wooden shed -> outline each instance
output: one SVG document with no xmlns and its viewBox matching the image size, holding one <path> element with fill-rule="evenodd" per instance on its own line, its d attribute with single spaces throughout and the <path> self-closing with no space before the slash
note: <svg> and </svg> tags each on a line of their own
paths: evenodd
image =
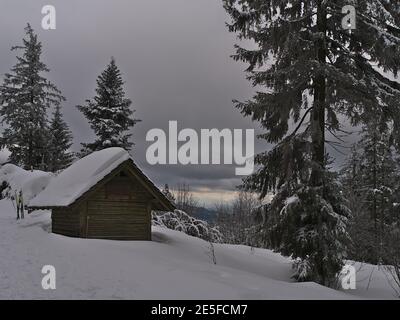
<svg viewBox="0 0 400 320">
<path fill-rule="evenodd" d="M 109 148 L 92 154 L 78 161 L 64 171 L 58 176 L 53 179 L 44 191 L 30 201 L 29 206 L 31 210 L 44 209 L 52 209 L 52 232 L 73 237 L 124 240 L 151 240 L 151 210 L 169 211 L 174 210 L 174 206 L 144 174 L 137 166 L 125 150 L 118 148 Z"/>
</svg>

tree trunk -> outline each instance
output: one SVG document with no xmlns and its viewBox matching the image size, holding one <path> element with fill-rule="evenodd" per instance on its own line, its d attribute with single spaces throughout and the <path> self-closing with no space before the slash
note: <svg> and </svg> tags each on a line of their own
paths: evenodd
<svg viewBox="0 0 400 320">
<path fill-rule="evenodd" d="M 317 192 L 320 192 L 323 198 L 323 178 L 325 163 L 325 118 L 326 96 L 326 78 L 324 65 L 326 64 L 326 58 L 327 54 L 326 45 L 327 13 L 325 5 L 322 0 L 319 0 L 317 10 L 317 22 L 318 38 L 316 42 L 316 59 L 319 63 L 316 73 L 313 79 L 314 91 L 314 103 L 311 115 L 311 123 L 312 157 L 313 165 L 310 180 L 310 185 L 317 188 Z M 323 285 L 328 285 L 328 281 L 327 274 L 323 260 L 324 252 L 324 245 L 322 237 L 319 237 L 319 247 L 318 251 L 319 259 L 317 269 Z M 317 228 L 319 234 L 322 228 L 322 222 L 320 214 L 317 221 Z"/>
<path fill-rule="evenodd" d="M 325 4 L 322 4 L 322 0 L 318 1 L 317 24 L 319 35 L 319 37 L 316 43 L 316 50 L 317 60 L 319 63 L 319 67 L 313 81 L 314 81 L 314 107 L 311 114 L 311 128 L 312 150 L 312 160 L 314 164 L 311 175 L 311 186 L 321 186 L 323 182 L 323 170 L 325 166 L 325 118 L 326 96 L 326 76 L 324 72 L 324 66 L 326 63 L 326 59 L 327 53 L 326 44 L 327 14 Z"/>
<path fill-rule="evenodd" d="M 28 170 L 32 170 L 33 166 L 33 140 L 31 131 L 29 134 L 28 149 L 28 158 L 26 166 L 27 171 Z"/>
<path fill-rule="evenodd" d="M 378 221 L 377 212 L 377 201 L 376 197 L 377 183 L 377 140 L 376 131 L 374 131 L 373 136 L 373 210 L 374 230 L 375 240 L 375 244 L 378 244 L 379 239 L 378 234 L 377 219 Z M 380 252 L 376 253 L 376 263 L 378 263 L 380 259 Z"/>
</svg>

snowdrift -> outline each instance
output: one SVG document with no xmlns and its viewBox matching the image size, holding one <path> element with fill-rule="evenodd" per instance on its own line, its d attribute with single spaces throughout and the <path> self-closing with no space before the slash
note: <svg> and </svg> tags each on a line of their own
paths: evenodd
<svg viewBox="0 0 400 320">
<path fill-rule="evenodd" d="M 5 181 L 9 187 L 3 191 L 3 196 L 11 196 L 18 192 L 18 191 L 22 190 L 24 197 L 25 202 L 27 202 L 33 198 L 45 189 L 54 175 L 51 173 L 36 170 L 30 171 L 25 170 L 19 167 L 12 164 L 6 164 L 0 167 L 0 185 Z"/>
</svg>

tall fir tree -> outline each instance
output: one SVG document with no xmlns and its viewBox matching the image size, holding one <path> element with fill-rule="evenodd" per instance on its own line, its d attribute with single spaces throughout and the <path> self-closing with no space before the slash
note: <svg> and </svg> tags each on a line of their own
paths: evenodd
<svg viewBox="0 0 400 320">
<path fill-rule="evenodd" d="M 51 120 L 50 127 L 50 135 L 49 146 L 50 156 L 49 167 L 50 171 L 55 172 L 62 170 L 69 166 L 72 162 L 74 158 L 74 154 L 69 150 L 72 145 L 72 134 L 67 124 L 64 120 L 61 110 L 61 106 L 57 106 Z"/>
<path fill-rule="evenodd" d="M 248 79 L 260 89 L 250 101 L 236 102 L 236 106 L 243 114 L 259 122 L 266 132 L 259 137 L 275 145 L 271 151 L 258 154 L 255 159 L 260 169 L 245 180 L 245 188 L 256 191 L 264 198 L 268 192 L 276 192 L 268 211 L 265 227 L 267 231 L 266 245 L 298 260 L 296 278 L 300 280 L 313 280 L 326 285 L 332 285 L 346 258 L 348 237 L 346 226 L 350 213 L 341 194 L 336 175 L 327 168 L 326 131 L 334 133 L 341 130 L 340 117 L 348 117 L 353 125 L 372 118 L 377 114 L 383 114 L 383 118 L 393 118 L 397 132 L 400 126 L 397 116 L 399 109 L 400 85 L 382 71 L 392 72 L 396 77 L 400 63 L 400 4 L 371 0 L 352 2 L 356 7 L 356 29 L 351 32 L 342 28 L 343 17 L 342 9 L 350 1 L 316 0 L 224 0 L 224 6 L 231 18 L 228 28 L 232 32 L 236 32 L 241 40 L 249 40 L 257 45 L 254 49 L 247 49 L 238 45 L 234 59 L 247 63 Z"/>
<path fill-rule="evenodd" d="M 86 144 L 82 144 L 83 148 L 82 155 L 95 151 L 110 147 L 121 147 L 128 150 L 134 145 L 130 140 L 131 134 L 127 132 L 140 120 L 133 118 L 134 110 L 130 109 L 131 104 L 131 100 L 126 98 L 123 86 L 124 83 L 121 76 L 121 73 L 116 64 L 113 57 L 110 63 L 97 79 L 97 86 L 96 91 L 97 95 L 91 100 L 86 100 L 86 104 L 77 106 L 79 110 L 83 113 L 88 120 L 97 137 L 93 143 Z"/>
<path fill-rule="evenodd" d="M 46 169 L 49 159 L 49 154 L 47 144 L 49 138 L 48 123 L 46 112 L 52 106 L 57 106 L 65 99 L 55 85 L 46 79 L 42 74 L 50 71 L 41 60 L 42 49 L 42 45 L 34 31 L 29 24 L 25 28 L 26 36 L 23 40 L 23 45 L 13 47 L 11 51 L 18 50 L 22 50 L 22 55 L 17 57 L 17 62 L 10 72 L 5 75 L 4 82 L 0 89 L 0 114 L 2 117 L 2 123 L 6 125 L 1 142 L 2 145 L 7 147 L 11 152 L 10 158 L 13 163 L 23 166 L 28 169 Z"/>
</svg>

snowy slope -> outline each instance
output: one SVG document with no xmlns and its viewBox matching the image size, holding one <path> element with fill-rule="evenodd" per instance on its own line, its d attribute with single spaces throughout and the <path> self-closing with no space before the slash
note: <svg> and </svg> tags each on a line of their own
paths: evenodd
<svg viewBox="0 0 400 320">
<path fill-rule="evenodd" d="M 50 233 L 50 214 L 46 211 L 36 211 L 22 221 L 16 222 L 11 200 L 0 200 L 0 299 L 35 299 L 39 298 L 60 299 L 99 299 L 103 298 L 118 299 L 350 299 L 362 297 L 375 298 L 393 298 L 392 290 L 380 271 L 376 270 L 367 292 L 363 287 L 368 283 L 368 277 L 360 282 L 356 291 L 340 292 L 312 283 L 294 283 L 290 280 L 291 270 L 289 260 L 268 250 L 258 249 L 252 251 L 249 247 L 220 244 L 215 245 L 217 265 L 212 263 L 207 242 L 175 231 L 159 228 L 153 228 L 153 242 L 117 241 L 70 238 Z M 55 266 L 57 274 L 57 290 L 44 291 L 41 287 L 42 267 L 49 264 Z M 363 266 L 369 277 L 371 266 Z"/>
</svg>

